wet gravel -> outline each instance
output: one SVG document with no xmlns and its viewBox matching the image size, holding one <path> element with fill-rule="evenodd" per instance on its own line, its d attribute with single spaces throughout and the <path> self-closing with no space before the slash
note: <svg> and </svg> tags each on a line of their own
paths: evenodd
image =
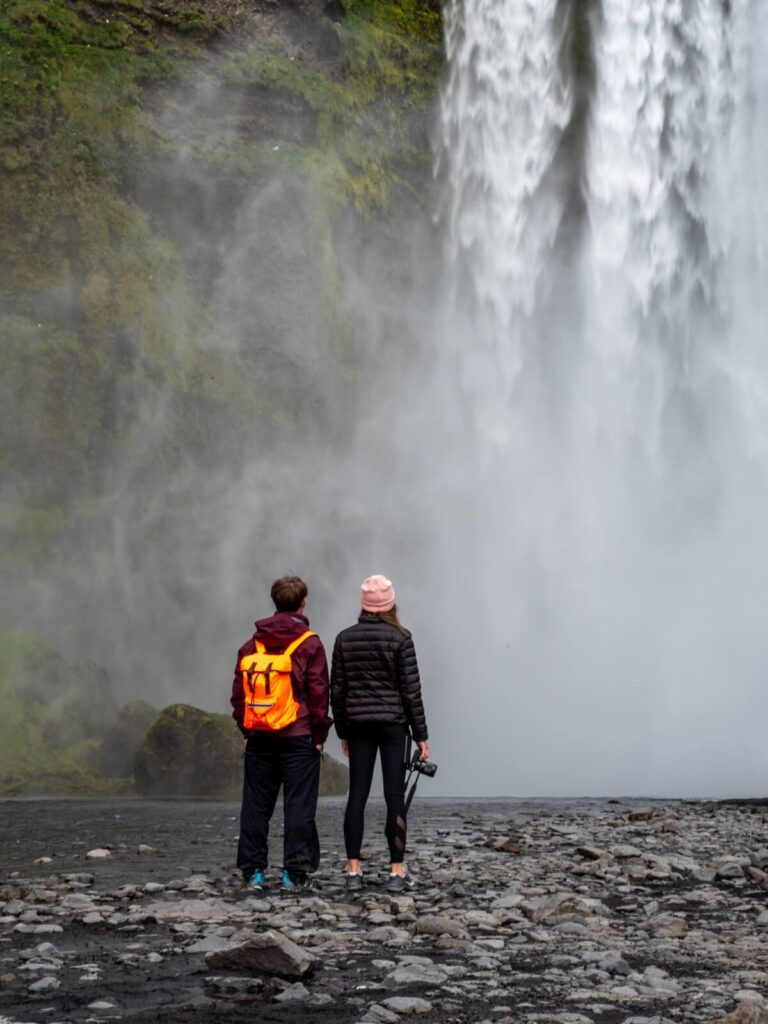
<svg viewBox="0 0 768 1024">
<path fill-rule="evenodd" d="M 315 1021 L 392 1024 L 402 1018 L 432 1022 L 560 1022 L 564 1024 L 633 1024 L 724 1019 L 735 1011 L 734 1024 L 768 1024 L 768 832 L 765 807 L 678 802 L 417 800 L 411 816 L 409 861 L 419 884 L 402 897 L 386 893 L 383 804 L 370 804 L 365 859 L 367 886 L 357 897 L 345 893 L 341 834 L 344 800 L 322 800 L 318 818 L 324 856 L 317 892 L 297 897 L 277 893 L 280 840 L 279 813 L 274 822 L 272 888 L 260 899 L 245 891 L 234 865 L 239 807 L 230 802 L 125 800 L 0 801 L 0 1020 L 27 1022 L 131 1019 L 135 1021 Z M 279 932 L 319 965 L 300 976 L 281 978 L 262 964 L 248 941 Z M 236 969 L 226 966 L 232 946 L 252 957 Z"/>
</svg>

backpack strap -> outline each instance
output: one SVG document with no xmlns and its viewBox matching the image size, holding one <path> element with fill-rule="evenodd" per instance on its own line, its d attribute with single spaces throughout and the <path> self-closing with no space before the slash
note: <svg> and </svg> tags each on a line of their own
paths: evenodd
<svg viewBox="0 0 768 1024">
<path fill-rule="evenodd" d="M 308 630 L 290 644 L 283 653 L 286 655 L 292 655 L 295 651 L 304 641 L 313 636 L 318 635 L 312 631 Z"/>
</svg>

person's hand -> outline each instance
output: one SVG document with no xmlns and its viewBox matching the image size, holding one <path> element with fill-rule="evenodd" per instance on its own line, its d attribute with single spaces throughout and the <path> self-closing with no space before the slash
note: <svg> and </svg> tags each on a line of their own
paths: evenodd
<svg viewBox="0 0 768 1024">
<path fill-rule="evenodd" d="M 341 748 L 343 756 L 349 758 L 349 746 L 348 741 L 342 739 L 341 744 Z"/>
<path fill-rule="evenodd" d="M 315 745 L 318 752 L 323 753 L 324 745 L 325 744 L 320 743 Z"/>
<path fill-rule="evenodd" d="M 420 752 L 420 761 L 427 761 L 429 758 L 429 745 L 427 741 L 419 741 L 418 745 Z"/>
</svg>

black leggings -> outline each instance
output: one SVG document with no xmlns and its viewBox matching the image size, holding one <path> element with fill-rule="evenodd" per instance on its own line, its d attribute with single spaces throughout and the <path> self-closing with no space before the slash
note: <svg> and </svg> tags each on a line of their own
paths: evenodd
<svg viewBox="0 0 768 1024">
<path fill-rule="evenodd" d="M 405 725 L 386 723 L 370 723 L 351 727 L 348 734 L 350 783 L 344 822 L 344 832 L 347 858 L 356 860 L 360 858 L 364 827 L 364 812 L 371 785 L 377 752 L 380 751 L 384 793 L 387 810 L 385 834 L 388 841 L 391 863 L 402 863 L 405 855 L 406 825 L 404 801 L 405 775 L 404 767 L 407 730 Z"/>
</svg>

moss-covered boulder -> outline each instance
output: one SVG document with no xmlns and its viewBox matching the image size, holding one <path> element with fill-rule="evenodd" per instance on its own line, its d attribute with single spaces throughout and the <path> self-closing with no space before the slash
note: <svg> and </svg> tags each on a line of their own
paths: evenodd
<svg viewBox="0 0 768 1024">
<path fill-rule="evenodd" d="M 186 704 L 175 704 L 163 709 L 155 718 L 134 758 L 134 777 L 138 793 L 145 796 L 218 796 L 237 792 L 241 784 L 241 767 L 242 739 L 230 716 L 210 713 Z"/>
<path fill-rule="evenodd" d="M 231 717 L 207 712 L 185 704 L 175 704 L 166 708 L 155 717 L 134 760 L 134 776 L 138 793 L 144 796 L 238 796 L 242 788 L 243 766 L 243 740 Z M 348 785 L 348 773 L 346 767 L 328 755 L 324 755 L 321 768 L 321 795 L 337 795 L 345 792 Z"/>
<path fill-rule="evenodd" d="M 132 778 L 135 755 L 142 743 L 150 725 L 158 713 L 156 708 L 142 700 L 134 700 L 121 708 L 114 722 L 105 732 L 96 763 L 98 770 L 108 778 Z"/>
</svg>

